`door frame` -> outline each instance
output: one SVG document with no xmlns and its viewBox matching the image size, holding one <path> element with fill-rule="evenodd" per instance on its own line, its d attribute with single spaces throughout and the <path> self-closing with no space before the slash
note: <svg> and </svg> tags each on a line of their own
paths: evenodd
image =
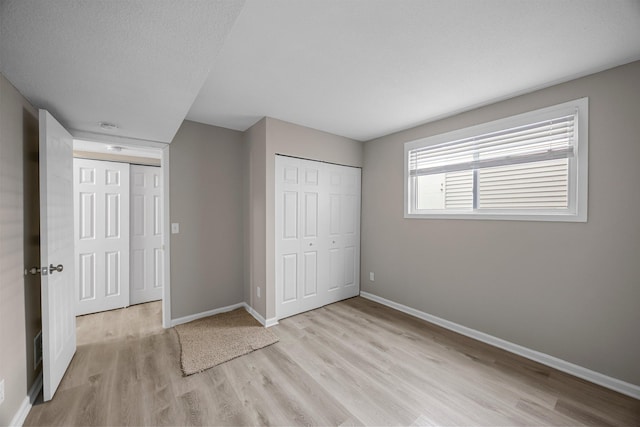
<svg viewBox="0 0 640 427">
<path fill-rule="evenodd" d="M 162 326 L 166 329 L 171 327 L 171 303 L 170 280 L 170 242 L 171 238 L 170 211 L 170 156 L 169 143 L 122 137 L 113 135 L 108 135 L 76 130 L 71 130 L 70 132 L 73 138 L 108 144 L 112 144 L 128 148 L 150 148 L 155 149 L 160 152 L 163 182 L 163 218 L 164 218 L 162 242 L 164 250 L 164 279 L 162 303 Z"/>
</svg>

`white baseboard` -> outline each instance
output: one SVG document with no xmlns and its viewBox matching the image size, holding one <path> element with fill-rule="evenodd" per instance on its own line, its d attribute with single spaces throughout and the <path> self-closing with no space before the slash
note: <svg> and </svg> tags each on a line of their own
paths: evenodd
<svg viewBox="0 0 640 427">
<path fill-rule="evenodd" d="M 207 311 L 186 316 L 171 320 L 171 325 L 172 327 L 195 320 L 206 317 L 225 312 L 231 311 L 236 309 L 245 307 L 247 305 L 243 302 Z"/>
<path fill-rule="evenodd" d="M 367 292 L 361 291 L 360 295 L 365 298 L 379 303 L 421 319 L 477 340 L 505 350 L 556 369 L 602 386 L 640 400 L 640 386 L 623 381 L 563 360 L 502 339 L 452 322 L 378 296 Z"/>
<path fill-rule="evenodd" d="M 272 318 L 270 318 L 266 319 L 266 323 L 263 325 L 268 328 L 272 326 L 278 325 L 278 319 L 274 317 Z"/>
<path fill-rule="evenodd" d="M 264 326 L 267 328 L 278 324 L 278 322 L 276 318 L 272 318 L 266 319 L 248 304 L 244 302 L 244 306 L 247 311 L 248 312 L 259 322 Z"/>
<path fill-rule="evenodd" d="M 194 314 L 171 320 L 171 327 L 190 322 L 201 318 L 208 317 L 213 315 L 230 311 L 240 308 L 244 308 L 248 312 L 266 328 L 279 324 L 276 318 L 272 318 L 266 319 L 263 317 L 248 304 L 246 302 L 242 302 L 231 305 L 199 313 Z"/>
<path fill-rule="evenodd" d="M 39 374 L 22 403 L 20 407 L 9 424 L 11 426 L 21 427 L 26 419 L 39 393 L 42 388 L 43 382 L 42 374 L 43 373 Z"/>
<path fill-rule="evenodd" d="M 266 323 L 265 318 L 248 304 L 244 302 L 244 307 L 249 314 L 250 314 L 259 322 L 265 327 Z"/>
</svg>

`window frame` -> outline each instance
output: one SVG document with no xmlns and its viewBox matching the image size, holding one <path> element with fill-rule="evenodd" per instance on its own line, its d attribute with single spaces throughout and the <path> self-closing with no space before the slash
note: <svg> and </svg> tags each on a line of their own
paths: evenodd
<svg viewBox="0 0 640 427">
<path fill-rule="evenodd" d="M 544 108 L 452 131 L 407 142 L 404 145 L 404 219 L 459 219 L 545 221 L 574 222 L 587 222 L 588 188 L 588 98 L 585 97 Z M 576 140 L 573 157 L 569 157 L 568 186 L 569 208 L 562 210 L 508 209 L 445 210 L 419 210 L 415 208 L 416 191 L 412 191 L 412 178 L 409 171 L 409 153 L 415 149 L 463 139 L 525 125 L 571 113 L 577 112 Z M 476 172 L 480 169 L 468 169 Z"/>
</svg>

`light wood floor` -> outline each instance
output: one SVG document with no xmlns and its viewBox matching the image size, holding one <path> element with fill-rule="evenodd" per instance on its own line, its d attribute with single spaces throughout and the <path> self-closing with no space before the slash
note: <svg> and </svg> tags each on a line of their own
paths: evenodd
<svg viewBox="0 0 640 427">
<path fill-rule="evenodd" d="M 453 333 L 362 298 L 354 298 L 284 320 L 272 330 L 281 338 L 279 343 L 189 377 L 182 377 L 179 365 L 179 345 L 175 331 L 160 328 L 160 303 L 152 303 L 78 318 L 78 350 L 53 401 L 34 405 L 24 425 L 433 425 L 640 425 L 640 402 L 511 354 Z"/>
</svg>

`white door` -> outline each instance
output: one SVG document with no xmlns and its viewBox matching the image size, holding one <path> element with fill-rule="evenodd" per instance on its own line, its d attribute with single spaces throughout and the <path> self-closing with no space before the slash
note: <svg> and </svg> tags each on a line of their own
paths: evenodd
<svg viewBox="0 0 640 427">
<path fill-rule="evenodd" d="M 360 208 L 361 170 L 357 168 L 334 165 L 327 165 L 329 187 L 328 191 L 329 195 L 329 249 L 328 253 L 329 257 L 328 269 L 329 280 L 325 303 L 331 303 L 359 295 L 360 249 Z"/>
<path fill-rule="evenodd" d="M 74 169 L 75 245 L 76 273 L 75 277 L 76 303 L 76 315 L 81 315 L 125 307 L 129 304 L 129 164 L 85 159 L 73 159 Z"/>
<path fill-rule="evenodd" d="M 316 308 L 323 305 L 323 294 L 318 290 L 326 271 L 318 267 L 323 263 L 320 259 L 326 253 L 326 241 L 318 238 L 327 232 L 320 210 L 323 204 L 321 163 L 280 156 L 276 156 L 276 237 L 277 241 L 276 256 L 276 298 L 278 302 L 278 317 L 281 318 Z"/>
<path fill-rule="evenodd" d="M 289 316 L 357 295 L 359 291 L 360 217 L 360 169 L 276 155 L 276 306 L 278 319 Z"/>
<path fill-rule="evenodd" d="M 40 212 L 42 277 L 41 282 L 42 307 L 43 371 L 43 401 L 51 400 L 76 350 L 76 340 L 74 302 L 73 180 L 72 145 L 72 137 L 46 110 L 39 110 L 40 130 L 39 147 L 40 181 Z"/>
<path fill-rule="evenodd" d="M 162 196 L 162 168 L 153 166 L 131 165 L 131 257 L 130 304 L 137 304 L 162 299 L 164 263 L 164 254 L 162 242 L 163 219 L 162 214 L 163 207 Z"/>
</svg>

